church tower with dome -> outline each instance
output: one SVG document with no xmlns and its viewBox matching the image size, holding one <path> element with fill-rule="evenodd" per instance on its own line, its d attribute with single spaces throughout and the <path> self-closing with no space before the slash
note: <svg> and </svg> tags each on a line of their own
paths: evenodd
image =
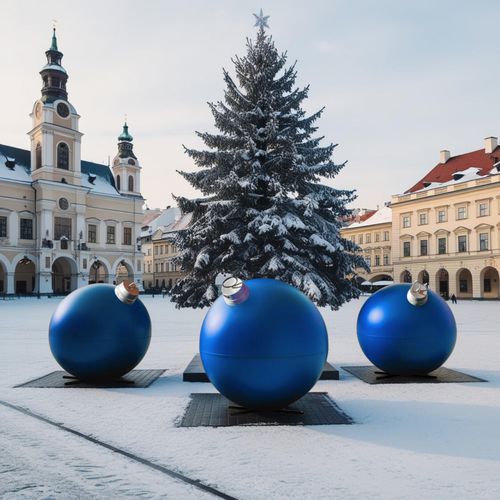
<svg viewBox="0 0 500 500">
<path fill-rule="evenodd" d="M 118 137 L 118 151 L 113 161 L 113 172 L 115 177 L 116 187 L 121 194 L 132 195 L 140 195 L 140 174 L 141 166 L 133 150 L 133 137 L 129 132 L 127 122 L 125 121 L 122 132 Z"/>
<path fill-rule="evenodd" d="M 41 97 L 35 101 L 31 115 L 32 127 L 29 133 L 31 148 L 27 150 L 0 143 L 0 294 L 66 294 L 84 285 L 95 283 L 118 283 L 124 279 L 133 280 L 142 288 L 143 257 L 140 246 L 140 235 L 144 200 L 140 192 L 140 166 L 133 150 L 132 139 L 126 122 L 118 139 L 118 151 L 113 166 L 81 160 L 82 134 L 79 129 L 80 116 L 68 98 L 68 73 L 62 64 L 63 53 L 59 50 L 57 36 L 54 28 L 50 47 L 45 53 L 47 61 L 40 71 L 42 82 Z"/>
</svg>

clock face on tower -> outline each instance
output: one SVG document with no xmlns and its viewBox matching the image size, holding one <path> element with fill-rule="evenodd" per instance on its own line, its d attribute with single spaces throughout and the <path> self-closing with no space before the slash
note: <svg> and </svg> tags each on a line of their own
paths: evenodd
<svg viewBox="0 0 500 500">
<path fill-rule="evenodd" d="M 66 103 L 62 102 L 61 102 L 57 104 L 57 113 L 63 118 L 67 118 L 69 114 L 69 108 Z"/>
</svg>

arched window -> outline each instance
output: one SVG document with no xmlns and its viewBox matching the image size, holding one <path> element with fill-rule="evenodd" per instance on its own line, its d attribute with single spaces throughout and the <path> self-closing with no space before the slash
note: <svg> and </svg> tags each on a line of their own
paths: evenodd
<svg viewBox="0 0 500 500">
<path fill-rule="evenodd" d="M 128 178 L 128 190 L 129 192 L 133 192 L 134 190 L 134 179 L 132 175 L 131 174 Z"/>
<path fill-rule="evenodd" d="M 63 142 L 62 142 L 58 144 L 57 149 L 57 167 L 63 169 L 69 170 L 69 148 L 67 144 Z"/>
<path fill-rule="evenodd" d="M 38 142 L 35 149 L 35 157 L 36 169 L 41 168 L 42 164 L 42 148 L 40 143 Z"/>
<path fill-rule="evenodd" d="M 117 175 L 116 180 L 117 185 L 117 189 L 120 190 L 121 188 L 120 175 Z"/>
</svg>

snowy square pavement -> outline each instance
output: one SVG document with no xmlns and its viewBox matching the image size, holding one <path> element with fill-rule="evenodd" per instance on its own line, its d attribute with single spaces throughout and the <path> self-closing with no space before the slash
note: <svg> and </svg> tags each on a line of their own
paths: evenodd
<svg viewBox="0 0 500 500">
<path fill-rule="evenodd" d="M 313 391 L 326 392 L 357 424 L 344 426 L 179 428 L 175 425 L 189 403 L 189 393 L 215 391 L 208 383 L 182 383 L 182 372 L 198 348 L 198 333 L 205 311 L 176 310 L 165 298 L 143 298 L 153 320 L 153 339 L 148 353 L 138 369 L 168 368 L 164 375 L 147 389 L 98 389 L 72 390 L 21 388 L 12 387 L 60 368 L 50 354 L 47 335 L 48 319 L 60 300 L 43 298 L 0 302 L 0 400 L 15 404 L 66 426 L 212 486 L 232 497 L 246 499 L 360 499 L 459 499 L 463 498 L 500 499 L 500 328 L 498 324 L 499 302 L 461 302 L 453 307 L 458 326 L 458 343 L 446 366 L 490 381 L 482 384 L 436 384 L 368 385 L 342 370 L 340 381 L 319 381 Z M 208 498 L 213 495 L 6 407 L 0 406 L 0 498 L 156 498 L 189 499 Z M 330 361 L 334 366 L 367 364 L 356 342 L 355 319 L 364 299 L 350 302 L 337 312 L 322 310 L 330 332 Z"/>
</svg>

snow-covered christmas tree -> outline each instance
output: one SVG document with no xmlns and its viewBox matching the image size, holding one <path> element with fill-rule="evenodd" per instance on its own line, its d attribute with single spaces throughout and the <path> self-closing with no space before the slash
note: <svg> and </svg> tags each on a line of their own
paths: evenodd
<svg viewBox="0 0 500 500">
<path fill-rule="evenodd" d="M 354 191 L 340 190 L 321 183 L 321 178 L 333 178 L 345 164 L 335 164 L 331 159 L 335 145 L 320 145 L 322 137 L 316 135 L 316 123 L 323 110 L 307 116 L 301 105 L 308 95 L 309 88 L 295 88 L 296 73 L 295 64 L 286 68 L 287 55 L 278 53 L 271 36 L 266 33 L 268 15 L 264 18 L 262 11 L 256 16 L 258 29 L 256 41 L 247 40 L 247 54 L 233 59 L 238 83 L 224 70 L 225 89 L 224 102 L 209 103 L 219 133 L 197 133 L 209 150 L 185 149 L 200 170 L 193 172 L 180 172 L 204 197 L 196 199 L 176 198 L 182 212 L 193 212 L 191 225 L 178 235 L 176 242 L 179 252 L 178 262 L 187 274 L 171 290 L 172 300 L 180 307 L 201 307 L 209 305 L 217 298 L 216 277 L 223 272 L 245 279 L 264 277 L 276 278 L 295 286 L 320 306 L 327 305 L 335 309 L 348 300 L 360 294 L 356 284 L 350 277 L 356 267 L 366 267 L 364 260 L 354 252 L 358 249 L 355 244 L 340 237 L 341 218 L 349 214 L 346 204 L 355 199 Z"/>
</svg>

